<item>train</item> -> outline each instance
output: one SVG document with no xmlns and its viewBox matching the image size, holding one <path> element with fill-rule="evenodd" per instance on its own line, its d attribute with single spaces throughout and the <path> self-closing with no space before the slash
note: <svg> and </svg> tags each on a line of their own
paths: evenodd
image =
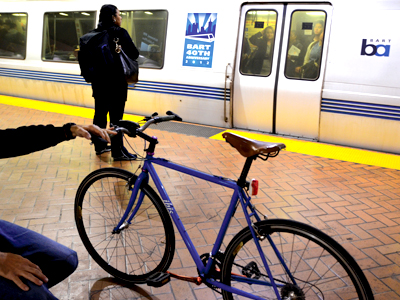
<svg viewBox="0 0 400 300">
<path fill-rule="evenodd" d="M 245 1 L 241 0 L 215 1 L 206 0 L 200 1 L 134 1 L 116 0 L 111 3 L 117 6 L 122 16 L 122 26 L 128 31 L 139 51 L 139 83 L 128 85 L 128 96 L 125 112 L 140 115 L 150 115 L 154 112 L 174 111 L 189 123 L 226 128 L 240 129 L 300 139 L 400 154 L 400 42 L 394 20 L 400 19 L 400 1 L 380 0 L 358 1 L 333 0 L 329 1 Z M 97 26 L 102 1 L 1 1 L 0 12 L 0 94 L 91 108 L 95 106 L 91 86 L 82 78 L 77 58 L 79 54 L 79 38 Z"/>
</svg>

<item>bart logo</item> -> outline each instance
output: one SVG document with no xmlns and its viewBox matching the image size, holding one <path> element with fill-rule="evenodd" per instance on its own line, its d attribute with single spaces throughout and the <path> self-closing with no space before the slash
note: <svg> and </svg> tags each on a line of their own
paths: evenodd
<svg viewBox="0 0 400 300">
<path fill-rule="evenodd" d="M 386 45 L 382 44 L 386 41 L 390 43 L 391 40 L 370 40 L 370 44 L 367 44 L 367 39 L 363 39 L 362 42 L 361 55 L 372 56 L 384 56 L 388 57 L 390 53 L 390 45 Z M 374 44 L 376 43 L 381 43 L 379 44 Z"/>
</svg>

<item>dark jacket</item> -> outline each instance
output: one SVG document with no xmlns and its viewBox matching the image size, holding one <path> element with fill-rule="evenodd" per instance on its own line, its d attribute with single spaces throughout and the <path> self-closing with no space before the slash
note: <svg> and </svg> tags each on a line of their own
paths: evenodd
<svg viewBox="0 0 400 300">
<path fill-rule="evenodd" d="M 0 150 L 0 158 L 14 157 L 27 154 L 45 149 L 56 145 L 61 142 L 68 140 L 63 127 L 55 127 L 52 125 L 32 125 L 30 126 L 25 126 L 14 129 L 10 129 L 0 130 L 0 138 L 3 142 L 3 145 Z"/>
<path fill-rule="evenodd" d="M 268 41 L 262 34 L 262 32 L 258 32 L 249 39 L 249 40 L 253 45 L 257 46 L 257 48 L 252 55 L 251 59 L 251 63 L 250 69 L 251 73 L 256 74 L 260 74 L 260 73 L 262 69 L 264 59 L 270 59 L 270 54 L 267 50 L 268 46 Z M 272 44 L 271 47 L 272 49 Z"/>
<path fill-rule="evenodd" d="M 100 26 L 94 30 L 99 31 L 107 30 L 109 35 L 109 46 L 114 58 L 114 68 L 92 82 L 93 93 L 93 97 L 108 95 L 116 99 L 125 98 L 126 100 L 127 87 L 127 83 L 122 70 L 122 65 L 120 59 L 119 54 L 115 52 L 116 45 L 113 39 L 118 38 L 118 43 L 127 56 L 129 56 L 132 60 L 136 60 L 139 56 L 139 52 L 133 42 L 129 34 L 125 29 L 118 26 L 113 26 L 106 29 Z"/>
</svg>

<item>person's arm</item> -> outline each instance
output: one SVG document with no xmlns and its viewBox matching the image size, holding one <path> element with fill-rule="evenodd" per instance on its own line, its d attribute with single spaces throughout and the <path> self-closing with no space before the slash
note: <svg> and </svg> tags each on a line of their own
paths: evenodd
<svg viewBox="0 0 400 300">
<path fill-rule="evenodd" d="M 123 30 L 119 31 L 122 33 L 122 39 L 121 45 L 123 50 L 131 59 L 136 60 L 139 56 L 139 52 L 132 40 L 129 34 L 126 30 L 121 28 Z"/>
<path fill-rule="evenodd" d="M 101 129 L 95 125 L 88 125 L 82 126 L 71 123 L 68 123 L 61 127 L 56 127 L 52 125 L 38 125 L 24 126 L 14 129 L 10 129 L 0 130 L 0 139 L 2 142 L 2 146 L 0 150 L 0 158 L 14 157 L 27 154 L 45 149 L 57 145 L 58 143 L 72 139 L 77 136 L 89 139 L 91 137 L 90 133 L 100 136 L 108 142 L 110 142 L 108 134 L 117 134 L 110 130 L 105 130 Z"/>
<path fill-rule="evenodd" d="M 260 40 L 262 37 L 262 31 L 260 31 L 249 38 L 250 43 L 251 43 L 256 46 L 259 46 L 260 42 Z"/>
<path fill-rule="evenodd" d="M 30 288 L 21 281 L 21 277 L 25 278 L 30 281 L 39 286 L 40 286 L 44 283 L 47 283 L 48 281 L 47 277 L 43 274 L 40 268 L 27 259 L 19 255 L 10 253 L 6 253 L 0 252 L 0 276 L 10 280 L 14 282 L 18 287 L 27 292 Z"/>
</svg>

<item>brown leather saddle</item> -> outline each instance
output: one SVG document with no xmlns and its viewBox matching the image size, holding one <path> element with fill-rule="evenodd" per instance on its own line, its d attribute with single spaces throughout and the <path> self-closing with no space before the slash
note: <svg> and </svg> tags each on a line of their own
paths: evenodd
<svg viewBox="0 0 400 300">
<path fill-rule="evenodd" d="M 275 143 L 265 142 L 249 139 L 233 133 L 226 132 L 222 134 L 222 135 L 231 146 L 238 150 L 239 153 L 246 158 L 261 154 L 268 154 L 278 152 L 286 147 L 284 143 Z"/>
</svg>

